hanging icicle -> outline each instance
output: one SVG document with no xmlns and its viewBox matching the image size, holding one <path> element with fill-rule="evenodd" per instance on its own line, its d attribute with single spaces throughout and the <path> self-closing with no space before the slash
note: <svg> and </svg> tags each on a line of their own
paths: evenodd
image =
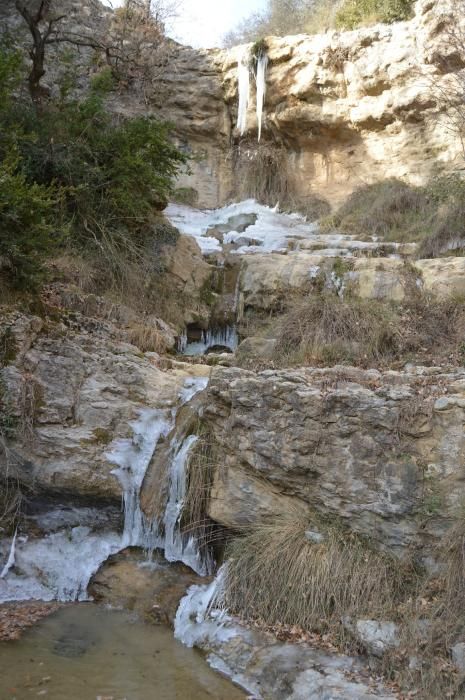
<svg viewBox="0 0 465 700">
<path fill-rule="evenodd" d="M 17 532 L 17 528 L 13 537 L 11 546 L 9 554 L 7 561 L 0 574 L 0 579 L 4 579 L 7 575 L 10 570 L 15 564 L 15 554 L 16 546 Z"/>
<path fill-rule="evenodd" d="M 250 98 L 250 81 L 249 60 L 248 51 L 244 51 L 239 55 L 238 62 L 238 68 L 237 72 L 238 80 L 238 91 L 239 95 L 238 116 L 237 126 L 242 136 L 246 129 L 247 114 Z"/>
<path fill-rule="evenodd" d="M 266 92 L 266 75 L 268 63 L 268 57 L 266 53 L 262 53 L 257 59 L 256 72 L 256 108 L 258 127 L 258 141 L 260 141 L 261 136 L 263 112 Z"/>
<path fill-rule="evenodd" d="M 247 125 L 247 112 L 250 102 L 250 76 L 253 75 L 256 85 L 256 111 L 258 127 L 258 142 L 261 138 L 266 89 L 266 77 L 269 60 L 266 51 L 266 43 L 263 41 L 258 43 L 251 50 L 243 50 L 238 57 L 237 80 L 238 78 L 238 94 L 239 98 L 237 128 L 240 132 L 241 136 L 245 133 Z"/>
</svg>

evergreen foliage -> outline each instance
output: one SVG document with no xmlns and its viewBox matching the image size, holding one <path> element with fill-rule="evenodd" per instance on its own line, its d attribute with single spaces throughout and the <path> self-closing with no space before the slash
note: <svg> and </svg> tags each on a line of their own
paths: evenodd
<svg viewBox="0 0 465 700">
<path fill-rule="evenodd" d="M 345 29 L 354 29 L 361 25 L 379 22 L 388 23 L 405 20 L 411 18 L 412 12 L 413 0 L 345 0 L 336 15 L 336 26 Z"/>
<path fill-rule="evenodd" d="M 102 258 L 106 269 L 116 276 L 124 264 L 142 256 L 143 245 L 156 243 L 158 212 L 165 206 L 177 172 L 187 159 L 170 141 L 171 126 L 149 117 L 119 118 L 105 111 L 104 98 L 113 85 L 107 71 L 94 80 L 86 95 L 76 99 L 74 86 L 69 84 L 71 71 L 67 71 L 63 84 L 58 87 L 59 97 L 36 109 L 29 98 L 22 99 L 21 83 L 25 76 L 21 55 L 10 44 L 2 43 L 0 50 L 0 270 L 5 271 L 11 286 L 34 289 L 44 277 L 45 262 L 58 246 L 65 244 Z"/>
<path fill-rule="evenodd" d="M 353 29 L 359 26 L 378 22 L 391 23 L 409 18 L 412 14 L 414 0 L 268 0 L 266 9 L 262 12 L 254 13 L 244 20 L 233 30 L 227 34 L 224 41 L 226 46 L 256 41 L 260 37 L 273 35 L 280 36 L 323 32 L 330 28 Z"/>
</svg>

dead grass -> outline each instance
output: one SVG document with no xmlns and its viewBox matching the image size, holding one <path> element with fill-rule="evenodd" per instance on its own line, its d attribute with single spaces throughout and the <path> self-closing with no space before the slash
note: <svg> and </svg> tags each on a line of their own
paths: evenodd
<svg viewBox="0 0 465 700">
<path fill-rule="evenodd" d="M 398 304 L 351 298 L 343 300 L 333 295 L 324 294 L 311 296 L 295 305 L 276 322 L 277 342 L 273 360 L 275 366 L 352 364 L 363 367 L 374 365 L 385 366 L 416 360 L 428 364 L 439 362 L 463 364 L 461 341 L 465 332 L 465 302 L 460 299 L 438 301 L 421 294 L 412 297 L 408 303 Z"/>
<path fill-rule="evenodd" d="M 378 183 L 363 186 L 355 190 L 335 214 L 322 222 L 323 228 L 329 230 L 334 228 L 361 236 L 377 236 L 387 241 L 412 241 L 419 240 L 431 224 L 430 220 L 436 212 L 436 205 L 424 188 L 413 187 L 400 180 L 394 179 L 389 179 Z"/>
<path fill-rule="evenodd" d="M 455 643 L 465 641 L 465 520 L 462 515 L 433 552 L 433 558 L 440 563 L 439 571 L 426 576 L 419 580 L 415 594 L 400 607 L 399 611 L 402 624 L 399 648 L 388 653 L 382 663 L 384 673 L 397 679 L 404 688 L 415 688 L 416 697 L 426 700 L 436 700 L 436 698 L 463 698 L 465 690 L 464 679 L 457 672 L 451 660 L 451 648 Z M 412 666 L 409 662 L 413 657 L 417 662 Z"/>
<path fill-rule="evenodd" d="M 389 305 L 356 300 L 343 301 L 332 295 L 316 295 L 307 299 L 289 312 L 282 320 L 278 337 L 274 358 L 280 365 L 299 364 L 335 364 L 341 362 L 362 365 L 396 353 L 400 340 L 398 322 Z"/>
<path fill-rule="evenodd" d="M 157 329 L 152 326 L 149 326 L 142 324 L 136 324 L 127 331 L 127 336 L 128 342 L 136 346 L 142 352 L 149 352 L 162 353 L 166 352 L 167 348 L 165 339 L 162 333 Z"/>
<path fill-rule="evenodd" d="M 330 213 L 330 206 L 325 200 L 310 193 L 305 196 L 298 195 L 293 191 L 289 169 L 289 150 L 282 145 L 264 142 L 258 145 L 243 143 L 234 149 L 233 154 L 234 167 L 237 174 L 236 180 L 239 184 L 238 195 L 239 199 L 255 198 L 259 203 L 275 207 L 278 203 L 281 211 L 302 213 L 310 222 Z"/>
<path fill-rule="evenodd" d="M 201 547 L 201 552 L 206 560 L 212 547 L 223 539 L 222 535 L 218 527 L 208 516 L 210 497 L 214 474 L 218 464 L 218 452 L 217 443 L 212 432 L 199 424 L 196 431 L 200 436 L 190 452 L 187 469 L 187 486 L 182 515 L 181 525 L 183 532 L 193 535 Z"/>
<path fill-rule="evenodd" d="M 385 619 L 387 611 L 392 612 L 400 598 L 406 594 L 406 569 L 398 562 L 393 562 L 389 557 L 376 552 L 353 533 L 343 529 L 314 523 L 300 512 L 290 512 L 258 524 L 245 534 L 233 540 L 227 547 L 228 565 L 225 586 L 225 601 L 231 610 L 249 620 L 261 620 L 267 625 L 281 624 L 294 625 L 308 631 L 323 631 L 334 626 L 340 629 L 342 617 L 359 617 L 369 614 L 371 618 L 378 615 Z M 322 542 L 315 541 L 315 533 L 321 536 Z"/>
<path fill-rule="evenodd" d="M 389 179 L 373 184 L 360 187 L 354 191 L 334 215 L 324 218 L 321 222 L 322 230 L 327 231 L 335 229 L 365 237 L 376 236 L 386 241 L 409 242 L 419 242 L 418 258 L 435 257 L 446 254 L 463 254 L 465 247 L 465 183 L 459 176 L 452 174 L 437 178 L 424 187 L 415 187 L 397 179 Z"/>
<path fill-rule="evenodd" d="M 444 255 L 465 255 L 465 195 L 463 197 L 454 201 L 447 207 L 439 211 L 438 216 L 432 231 L 421 244 L 418 253 L 418 257 L 423 258 L 432 258 Z"/>
</svg>

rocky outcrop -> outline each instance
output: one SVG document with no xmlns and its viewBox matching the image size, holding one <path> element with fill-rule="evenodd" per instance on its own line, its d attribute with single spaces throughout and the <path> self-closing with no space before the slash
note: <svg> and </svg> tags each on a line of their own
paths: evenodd
<svg viewBox="0 0 465 700">
<path fill-rule="evenodd" d="M 448 112 L 442 103 L 444 95 L 453 95 L 454 76 L 463 69 L 463 61 L 443 31 L 448 22 L 462 21 L 453 15 L 454 7 L 448 0 L 418 0 L 414 20 L 388 26 L 381 25 L 340 33 L 331 31 L 315 36 L 300 36 L 267 39 L 269 59 L 263 140 L 267 143 L 285 144 L 280 171 L 286 170 L 293 194 L 303 199 L 315 194 L 335 204 L 342 200 L 358 185 L 389 177 L 401 177 L 414 184 L 422 184 L 441 169 L 453 170 L 462 147 L 453 132 L 443 126 Z M 237 111 L 236 67 L 241 48 L 194 53 L 188 49 L 180 49 L 177 58 L 176 97 L 165 105 L 175 123 L 180 116 L 180 131 L 195 153 L 204 155 L 203 165 L 196 165 L 188 183 L 199 189 L 201 205 L 213 206 L 236 194 L 231 178 L 235 167 L 253 160 L 259 150 L 256 143 L 257 125 L 253 101 L 247 116 L 247 133 L 242 141 L 234 127 Z M 196 97 L 182 104 L 177 106 L 178 94 Z M 204 132 L 204 124 L 212 126 L 207 136 Z"/>
<path fill-rule="evenodd" d="M 179 393 L 186 378 L 198 372 L 208 372 L 205 367 L 182 369 L 182 365 L 171 371 L 160 370 L 160 357 L 155 353 L 142 353 L 136 346 L 122 340 L 118 328 L 109 322 L 73 314 L 59 323 L 13 312 L 2 316 L 3 342 L 8 342 L 9 354 L 8 361 L 0 371 L 2 425 L 8 425 L 11 435 L 7 449 L 0 451 L 0 475 L 16 476 L 35 490 L 67 495 L 76 501 L 81 499 L 118 501 L 121 497 L 121 485 L 112 473 L 115 465 L 107 458 L 106 451 L 112 441 L 131 435 L 130 422 L 137 418 L 142 408 L 168 408 L 176 406 Z"/>
<path fill-rule="evenodd" d="M 206 400 L 205 415 L 221 448 L 215 478 L 211 514 L 218 522 L 233 528 L 243 525 L 246 512 L 250 523 L 265 510 L 280 512 L 289 497 L 323 516 L 341 522 L 399 556 L 404 556 L 412 545 L 424 544 L 423 559 L 427 559 L 429 550 L 449 525 L 460 503 L 465 461 L 465 440 L 463 431 L 465 404 L 465 370 L 447 372 L 436 368 L 419 368 L 403 372 L 383 372 L 337 367 L 325 370 L 305 369 L 254 373 L 233 368 L 218 368 L 214 371 Z"/>
<path fill-rule="evenodd" d="M 362 28 L 354 31 L 267 38 L 269 62 L 262 144 L 279 146 L 279 175 L 286 173 L 286 183 L 296 201 L 307 202 L 313 194 L 336 205 L 358 185 L 389 177 L 401 177 L 414 184 L 421 184 L 442 170 L 455 170 L 462 143 L 446 125 L 448 105 L 454 103 L 454 80 L 464 68 L 463 57 L 447 36 L 448 23 L 462 22 L 450 0 L 417 0 L 414 18 L 407 22 Z M 247 114 L 247 131 L 242 139 L 236 128 L 238 99 L 237 62 L 245 48 L 198 50 L 172 43 L 163 47 L 163 54 L 153 62 L 159 48 L 144 41 L 142 61 L 146 61 L 152 79 L 127 81 L 108 101 L 109 108 L 124 115 L 153 113 L 172 122 L 179 145 L 193 156 L 190 172 L 181 177 L 179 185 L 197 188 L 200 206 L 214 207 L 236 197 L 252 193 L 244 191 L 248 164 L 253 163 L 259 152 L 254 99 Z M 112 12 L 105 6 L 61 0 L 65 17 L 60 26 L 69 31 L 106 37 L 111 34 Z M 4 24 L 28 45 L 27 31 L 11 0 L 6 0 L 0 11 Z M 83 87 L 89 73 L 96 71 L 91 50 L 85 48 L 76 55 L 81 75 L 79 87 Z M 56 77 L 52 70 L 45 76 L 44 85 Z"/>
<path fill-rule="evenodd" d="M 244 256 L 238 288 L 242 312 L 248 309 L 260 311 L 278 308 L 291 293 L 307 294 L 325 287 L 341 294 L 348 293 L 358 298 L 401 302 L 409 296 L 409 291 L 412 287 L 431 295 L 437 299 L 461 298 L 465 293 L 465 258 L 453 257 L 428 260 L 406 261 L 399 258 L 347 257 L 342 260 L 337 256 L 312 254 L 300 251 L 284 254 L 272 254 Z"/>
</svg>

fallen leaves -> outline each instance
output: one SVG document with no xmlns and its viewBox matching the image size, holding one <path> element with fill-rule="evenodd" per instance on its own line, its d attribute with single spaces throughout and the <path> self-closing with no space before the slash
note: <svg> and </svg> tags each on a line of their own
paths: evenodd
<svg viewBox="0 0 465 700">
<path fill-rule="evenodd" d="M 20 603 L 7 603 L 0 605 L 0 641 L 6 641 L 18 639 L 21 635 L 23 631 L 32 626 L 40 620 L 63 606 L 57 602 L 50 603 L 25 601 Z"/>
</svg>

